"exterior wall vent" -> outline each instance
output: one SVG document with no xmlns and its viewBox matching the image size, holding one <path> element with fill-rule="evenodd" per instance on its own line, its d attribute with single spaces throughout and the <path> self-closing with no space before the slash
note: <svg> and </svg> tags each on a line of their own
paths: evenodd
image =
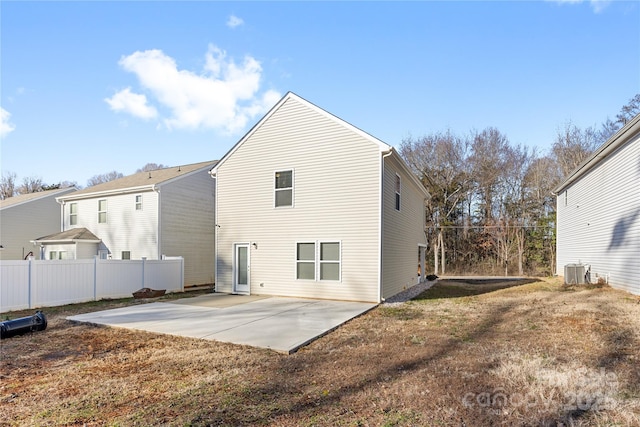
<svg viewBox="0 0 640 427">
<path fill-rule="evenodd" d="M 585 266 L 582 264 L 567 264 L 564 268 L 564 284 L 585 284 Z"/>
</svg>

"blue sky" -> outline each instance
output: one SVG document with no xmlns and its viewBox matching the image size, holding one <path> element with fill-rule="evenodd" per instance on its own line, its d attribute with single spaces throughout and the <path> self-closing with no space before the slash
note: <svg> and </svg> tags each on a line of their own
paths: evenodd
<svg viewBox="0 0 640 427">
<path fill-rule="evenodd" d="M 218 159 L 289 90 L 395 147 L 405 138 L 450 129 L 459 135 L 494 125 L 514 143 L 548 150 L 558 128 L 569 120 L 581 127 L 599 125 L 640 92 L 640 3 L 636 1 L 386 2 L 121 2 L 20 2 L 2 0 L 1 5 L 1 172 L 15 172 L 18 178 L 39 177 L 45 182 L 75 181 L 83 187 L 91 176 L 115 170 L 128 175 L 148 162 L 176 165 Z"/>
</svg>

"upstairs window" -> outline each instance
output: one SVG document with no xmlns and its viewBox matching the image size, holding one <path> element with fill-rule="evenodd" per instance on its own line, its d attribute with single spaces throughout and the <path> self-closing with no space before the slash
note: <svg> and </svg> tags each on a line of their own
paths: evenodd
<svg viewBox="0 0 640 427">
<path fill-rule="evenodd" d="M 396 173 L 395 188 L 395 209 L 399 211 L 400 211 L 401 201 L 401 180 L 400 176 Z"/>
<path fill-rule="evenodd" d="M 121 254 L 121 259 L 124 260 L 129 260 L 131 259 L 131 255 L 130 251 L 122 251 Z"/>
<path fill-rule="evenodd" d="M 284 171 L 275 171 L 275 207 L 293 207 L 293 170 L 286 170 Z"/>
<path fill-rule="evenodd" d="M 107 223 L 107 200 L 98 200 L 98 223 Z"/>
<path fill-rule="evenodd" d="M 72 225 L 77 225 L 77 203 L 71 203 L 69 206 L 69 224 Z"/>
<path fill-rule="evenodd" d="M 135 198 L 135 210 L 142 210 L 142 195 L 136 195 Z"/>
</svg>

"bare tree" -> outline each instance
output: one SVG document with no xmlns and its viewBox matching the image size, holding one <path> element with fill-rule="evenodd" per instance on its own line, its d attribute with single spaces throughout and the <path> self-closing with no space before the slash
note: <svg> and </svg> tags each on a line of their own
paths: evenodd
<svg viewBox="0 0 640 427">
<path fill-rule="evenodd" d="M 46 185 L 40 177 L 26 177 L 22 179 L 22 183 L 17 190 L 17 194 L 25 194 L 34 193 L 38 192 L 43 191 L 43 187 Z"/>
<path fill-rule="evenodd" d="M 527 175 L 536 155 L 534 151 L 530 150 L 526 147 L 516 146 L 508 149 L 505 154 L 505 169 L 503 177 L 501 209 L 501 216 L 507 226 L 506 230 L 509 243 L 515 246 L 517 253 L 518 274 L 522 276 L 524 272 L 524 259 L 526 244 L 527 229 L 533 221 L 533 213 L 531 209 L 532 200 L 528 196 L 529 192 L 527 186 Z M 505 260 L 505 275 L 509 274 L 507 269 L 509 256 L 508 249 Z"/>
<path fill-rule="evenodd" d="M 489 221 L 493 218 L 496 205 L 496 199 L 501 176 L 505 167 L 505 155 L 509 148 L 508 138 L 495 128 L 490 127 L 478 133 L 476 132 L 471 146 L 470 167 L 474 177 L 482 219 Z"/>
<path fill-rule="evenodd" d="M 616 122 L 623 126 L 629 121 L 637 115 L 640 114 L 640 94 L 636 94 L 626 105 L 622 107 L 620 113 L 616 117 L 617 121 Z"/>
<path fill-rule="evenodd" d="M 110 172 L 103 174 L 96 175 L 90 178 L 87 182 L 87 187 L 89 187 L 121 178 L 124 176 L 123 174 L 114 170 Z"/>
<path fill-rule="evenodd" d="M 462 211 L 462 205 L 467 193 L 470 179 L 465 166 L 467 159 L 469 142 L 448 131 L 444 133 L 434 133 L 415 140 L 405 139 L 401 144 L 399 151 L 431 195 L 426 207 L 427 224 L 429 228 L 434 256 L 434 270 L 436 274 L 445 274 L 446 253 L 442 227 L 457 223 Z"/>
<path fill-rule="evenodd" d="M 3 200 L 13 196 L 16 194 L 16 190 L 15 186 L 17 175 L 12 172 L 3 172 L 0 182 L 0 200 Z"/>
<path fill-rule="evenodd" d="M 143 166 L 143 167 L 136 170 L 136 173 L 142 172 L 146 172 L 161 169 L 168 168 L 169 166 L 161 164 L 151 163 L 147 163 L 147 164 Z"/>
<path fill-rule="evenodd" d="M 563 178 L 567 176 L 574 170 L 599 146 L 600 140 L 597 132 L 594 128 L 590 127 L 583 130 L 574 125 L 570 121 L 564 125 L 564 128 L 558 130 L 556 140 L 552 146 L 552 152 L 557 162 Z"/>
</svg>

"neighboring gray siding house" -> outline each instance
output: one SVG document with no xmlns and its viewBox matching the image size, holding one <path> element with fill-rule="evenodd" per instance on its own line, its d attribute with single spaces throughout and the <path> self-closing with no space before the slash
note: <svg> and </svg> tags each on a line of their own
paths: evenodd
<svg viewBox="0 0 640 427">
<path fill-rule="evenodd" d="M 26 258 L 31 252 L 37 260 L 39 252 L 31 241 L 36 236 L 52 233 L 60 229 L 61 221 L 60 207 L 56 201 L 57 197 L 77 190 L 72 187 L 68 188 L 51 190 L 15 196 L 0 201 L 0 259 L 7 260 L 21 260 Z"/>
<path fill-rule="evenodd" d="M 221 159 L 211 172 L 216 181 L 216 291 L 243 294 L 261 294 L 358 301 L 379 302 L 420 282 L 418 263 L 424 272 L 424 251 L 426 247 L 424 205 L 429 195 L 392 147 L 292 93 L 288 93 Z"/>
<path fill-rule="evenodd" d="M 601 277 L 607 279 L 610 285 L 640 295 L 640 114 L 630 121 L 577 168 L 554 192 L 557 197 L 557 272 L 564 274 L 564 265 L 576 263 L 584 264 L 586 269 L 590 268 L 590 280 L 595 281 Z"/>
<path fill-rule="evenodd" d="M 180 256 L 184 258 L 184 286 L 214 283 L 214 203 L 215 183 L 211 179 L 208 172 L 215 164 L 215 160 L 139 173 L 87 188 L 58 198 L 58 208 L 62 213 L 62 229 L 57 233 L 35 239 L 36 244 L 43 245 L 44 259 L 70 259 L 91 258 L 97 255 L 105 259 L 142 259 L 157 260 L 164 256 Z"/>
</svg>

